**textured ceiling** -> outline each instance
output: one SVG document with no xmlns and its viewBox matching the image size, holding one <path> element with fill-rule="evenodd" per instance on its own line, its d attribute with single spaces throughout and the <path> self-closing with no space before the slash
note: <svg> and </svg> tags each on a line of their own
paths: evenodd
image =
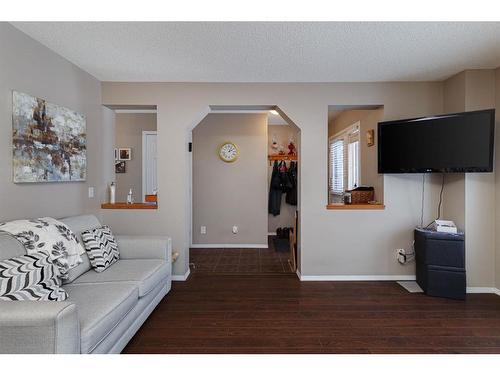
<svg viewBox="0 0 500 375">
<path fill-rule="evenodd" d="M 21 22 L 13 25 L 102 81 L 252 82 L 344 82 L 441 80 L 465 69 L 495 68 L 500 66 L 500 23 L 327 23 L 323 22 L 265 23 L 260 22 L 232 23 L 227 22 L 91 23 Z"/>
</svg>

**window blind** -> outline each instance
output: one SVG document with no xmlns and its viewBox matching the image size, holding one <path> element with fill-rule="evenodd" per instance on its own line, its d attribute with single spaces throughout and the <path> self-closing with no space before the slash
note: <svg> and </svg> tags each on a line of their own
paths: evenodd
<svg viewBox="0 0 500 375">
<path fill-rule="evenodd" d="M 333 193 L 339 194 L 343 193 L 344 189 L 344 176 L 345 172 L 344 167 L 344 140 L 342 139 L 331 141 L 330 146 L 330 191 Z"/>
<path fill-rule="evenodd" d="M 357 122 L 340 133 L 334 138 L 330 138 L 329 151 L 329 189 L 331 194 L 341 194 L 346 190 L 351 190 L 360 185 L 360 123 Z"/>
</svg>

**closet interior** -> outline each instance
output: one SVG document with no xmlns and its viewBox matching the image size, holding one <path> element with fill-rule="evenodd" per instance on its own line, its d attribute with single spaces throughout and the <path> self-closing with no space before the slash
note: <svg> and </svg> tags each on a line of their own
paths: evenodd
<svg viewBox="0 0 500 375">
<path fill-rule="evenodd" d="M 298 169 L 299 130 L 296 126 L 288 124 L 281 116 L 271 111 L 268 118 L 268 183 L 269 187 L 268 210 L 268 224 L 269 248 L 275 252 L 287 255 L 287 262 L 290 272 L 296 272 L 297 267 L 298 203 L 299 176 Z"/>
</svg>

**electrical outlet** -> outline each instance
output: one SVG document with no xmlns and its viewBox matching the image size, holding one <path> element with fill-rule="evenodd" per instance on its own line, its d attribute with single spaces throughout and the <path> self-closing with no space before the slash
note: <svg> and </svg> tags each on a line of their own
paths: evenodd
<svg viewBox="0 0 500 375">
<path fill-rule="evenodd" d="M 405 264 L 407 260 L 406 258 L 405 251 L 404 249 L 398 249 L 397 253 L 397 257 L 396 257 L 398 262 L 402 264 Z"/>
<path fill-rule="evenodd" d="M 406 264 L 409 262 L 413 261 L 415 257 L 414 254 L 415 253 L 411 250 L 401 249 L 396 249 L 396 260 L 401 264 Z"/>
<path fill-rule="evenodd" d="M 399 262 L 400 257 L 405 255 L 405 250 L 403 249 L 397 249 L 395 250 L 395 254 L 396 260 L 398 260 Z"/>
<path fill-rule="evenodd" d="M 206 234 L 207 232 L 207 230 L 206 226 L 201 226 L 200 229 L 200 234 Z"/>
<path fill-rule="evenodd" d="M 237 226 L 233 226 L 232 231 L 233 234 L 237 234 L 238 232 L 238 227 Z"/>
<path fill-rule="evenodd" d="M 90 198 L 94 198 L 95 194 L 95 190 L 94 187 L 89 187 L 88 190 L 88 197 Z"/>
</svg>

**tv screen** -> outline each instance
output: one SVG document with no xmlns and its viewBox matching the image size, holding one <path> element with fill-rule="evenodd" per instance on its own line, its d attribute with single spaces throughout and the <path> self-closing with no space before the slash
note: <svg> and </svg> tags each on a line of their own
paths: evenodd
<svg viewBox="0 0 500 375">
<path fill-rule="evenodd" d="M 382 122 L 378 124 L 378 173 L 414 173 L 441 172 L 448 173 L 493 172 L 494 129 L 495 109 L 485 110 L 413 119 Z"/>
</svg>

